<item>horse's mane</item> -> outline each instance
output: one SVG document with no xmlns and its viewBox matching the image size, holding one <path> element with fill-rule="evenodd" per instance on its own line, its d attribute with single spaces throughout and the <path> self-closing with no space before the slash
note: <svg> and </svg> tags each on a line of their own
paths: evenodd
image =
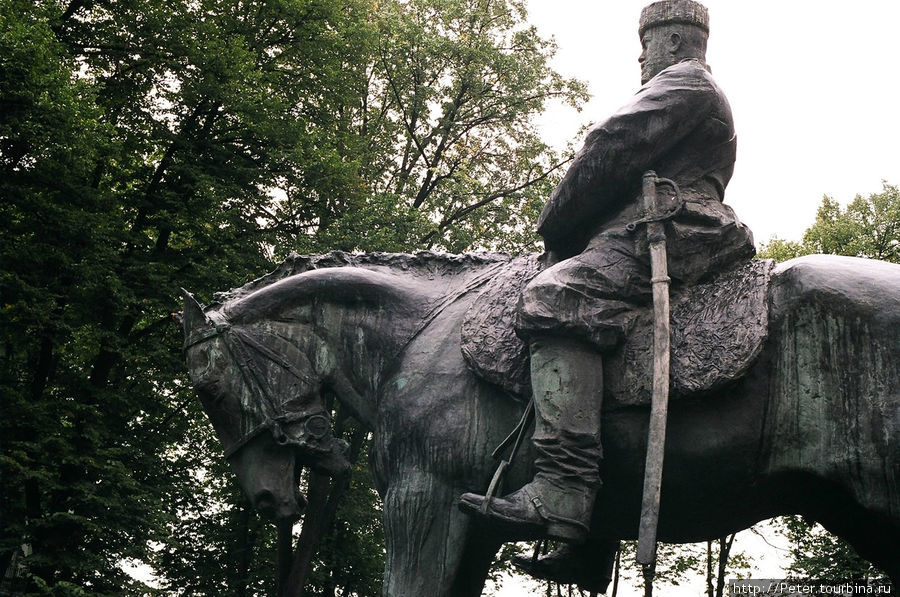
<svg viewBox="0 0 900 597">
<path fill-rule="evenodd" d="M 513 258 L 499 253 L 471 253 L 459 255 L 420 252 L 415 254 L 387 253 L 350 254 L 336 251 L 322 255 L 306 255 L 292 254 L 273 271 L 240 287 L 224 292 L 216 293 L 210 309 L 223 309 L 232 321 L 248 321 L 272 314 L 316 297 L 327 296 L 329 300 L 339 302 L 375 301 L 381 304 L 389 304 L 398 309 L 415 309 L 433 301 L 437 297 L 429 295 L 424 282 L 446 281 L 453 286 L 456 280 L 462 281 L 485 267 L 509 262 Z"/>
</svg>

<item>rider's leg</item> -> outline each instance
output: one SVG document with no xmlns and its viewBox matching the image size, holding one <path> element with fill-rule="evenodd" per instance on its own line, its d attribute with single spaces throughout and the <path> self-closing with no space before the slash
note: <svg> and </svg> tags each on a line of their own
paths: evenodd
<svg viewBox="0 0 900 597">
<path fill-rule="evenodd" d="M 523 538 L 542 536 L 573 542 L 582 542 L 588 533 L 593 505 L 599 485 L 599 463 L 602 453 L 600 441 L 600 417 L 602 394 L 602 359 L 598 351 L 589 344 L 573 339 L 542 338 L 531 341 L 531 373 L 536 415 L 533 439 L 536 454 L 535 465 L 537 471 L 533 481 L 506 497 L 491 499 L 487 513 L 489 517 L 507 525 L 511 533 Z M 465 494 L 460 501 L 464 509 L 476 512 L 482 511 L 484 496 Z"/>
</svg>

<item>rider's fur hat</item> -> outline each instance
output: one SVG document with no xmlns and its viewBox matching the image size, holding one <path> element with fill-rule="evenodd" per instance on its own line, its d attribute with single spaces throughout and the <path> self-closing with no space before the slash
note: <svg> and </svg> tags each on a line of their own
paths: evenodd
<svg viewBox="0 0 900 597">
<path fill-rule="evenodd" d="M 676 23 L 692 25 L 699 27 L 709 33 L 709 18 L 707 8 L 699 3 L 692 0 L 663 0 L 646 6 L 641 13 L 639 23 L 639 35 L 642 36 L 645 30 L 658 26 Z"/>
</svg>

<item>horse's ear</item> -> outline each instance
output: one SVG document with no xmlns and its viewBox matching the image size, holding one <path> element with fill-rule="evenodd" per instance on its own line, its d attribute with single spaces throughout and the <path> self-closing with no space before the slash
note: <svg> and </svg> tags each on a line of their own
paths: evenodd
<svg viewBox="0 0 900 597">
<path fill-rule="evenodd" d="M 184 308 L 182 320 L 182 325 L 186 334 L 190 331 L 209 324 L 207 317 L 205 315 L 201 306 L 191 293 L 182 288 Z"/>
</svg>

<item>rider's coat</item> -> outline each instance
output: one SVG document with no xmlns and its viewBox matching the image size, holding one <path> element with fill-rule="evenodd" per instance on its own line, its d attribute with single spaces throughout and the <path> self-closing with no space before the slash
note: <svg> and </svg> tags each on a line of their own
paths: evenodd
<svg viewBox="0 0 900 597">
<path fill-rule="evenodd" d="M 540 217 L 538 231 L 544 239 L 551 265 L 530 283 L 521 297 L 517 329 L 524 338 L 539 334 L 577 334 L 606 349 L 620 342 L 633 316 L 633 307 L 650 301 L 650 276 L 647 244 L 643 227 L 633 234 L 626 231 L 624 226 L 642 217 L 641 177 L 649 169 L 678 183 L 685 203 L 681 213 L 666 223 L 669 272 L 674 284 L 691 283 L 749 258 L 755 253 L 751 232 L 721 200 L 734 169 L 736 138 L 729 102 L 702 62 L 691 58 L 664 69 L 640 89 L 632 100 L 608 119 L 592 128 L 568 171 L 551 196 Z"/>
</svg>

